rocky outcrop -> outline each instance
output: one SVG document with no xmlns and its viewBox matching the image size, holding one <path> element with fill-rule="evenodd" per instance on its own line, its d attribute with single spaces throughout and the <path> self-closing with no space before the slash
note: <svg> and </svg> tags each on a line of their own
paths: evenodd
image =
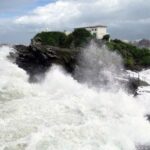
<svg viewBox="0 0 150 150">
<path fill-rule="evenodd" d="M 131 42 L 132 44 L 140 48 L 150 48 L 150 40 L 148 39 L 141 39 L 143 40 Z"/>
<path fill-rule="evenodd" d="M 42 74 L 46 72 L 53 63 L 61 65 L 67 72 L 72 73 L 73 73 L 75 67 L 76 61 L 77 56 L 78 52 L 77 50 L 65 49 L 60 48 L 47 45 L 43 45 L 40 43 L 38 43 L 32 42 L 30 46 L 19 45 L 15 45 L 14 48 L 17 51 L 14 53 L 10 53 L 11 60 L 12 59 L 14 59 L 17 65 L 27 71 L 27 72 L 30 76 L 30 80 L 34 81 L 34 76 L 37 74 Z"/>
<path fill-rule="evenodd" d="M 32 82 L 37 82 L 36 75 L 42 74 L 43 75 L 49 69 L 52 64 L 57 64 L 62 66 L 65 70 L 73 75 L 75 68 L 78 63 L 78 57 L 80 50 L 70 49 L 66 49 L 42 44 L 41 41 L 36 39 L 36 41 L 35 42 L 34 38 L 29 46 L 19 45 L 15 45 L 14 48 L 16 51 L 10 53 L 9 58 L 10 59 L 14 62 L 21 68 L 23 68 L 29 75 L 31 83 Z M 140 86 L 144 84 L 144 83 L 136 79 L 130 79 L 128 83 L 129 90 L 136 95 L 137 94 L 136 91 L 139 85 Z M 99 43 L 100 48 L 101 46 L 104 43 Z M 120 83 L 123 84 L 125 83 Z"/>
<path fill-rule="evenodd" d="M 150 48 L 150 40 L 146 39 L 143 39 L 138 42 L 138 46 L 142 48 Z"/>
</svg>

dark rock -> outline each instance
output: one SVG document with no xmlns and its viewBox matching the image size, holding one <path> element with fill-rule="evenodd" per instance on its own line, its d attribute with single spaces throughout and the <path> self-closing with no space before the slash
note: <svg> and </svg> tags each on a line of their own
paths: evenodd
<svg viewBox="0 0 150 150">
<path fill-rule="evenodd" d="M 149 122 L 150 120 L 150 114 L 147 114 L 146 117 Z"/>
<path fill-rule="evenodd" d="M 10 53 L 9 58 L 14 59 L 17 65 L 27 71 L 27 72 L 30 76 L 30 80 L 33 81 L 34 81 L 34 76 L 38 74 L 44 74 L 49 68 L 53 63 L 63 66 L 63 67 L 67 72 L 72 73 L 74 71 L 76 63 L 76 59 L 78 52 L 77 50 L 65 49 L 60 48 L 52 46 L 39 44 L 41 43 L 39 41 L 38 43 L 33 41 L 32 40 L 32 44 L 29 46 L 19 45 L 15 45 L 14 48 L 17 51 L 13 53 Z"/>
<path fill-rule="evenodd" d="M 129 92 L 134 93 L 134 96 L 137 96 L 139 94 L 137 93 L 138 87 L 143 86 L 149 86 L 149 84 L 148 83 L 137 78 L 130 78 L 128 84 L 128 86 Z"/>
</svg>

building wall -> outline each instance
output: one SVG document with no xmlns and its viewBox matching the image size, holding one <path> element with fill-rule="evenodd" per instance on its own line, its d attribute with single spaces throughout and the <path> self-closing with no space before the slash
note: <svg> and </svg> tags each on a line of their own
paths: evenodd
<svg viewBox="0 0 150 150">
<path fill-rule="evenodd" d="M 97 30 L 97 39 L 102 39 L 104 35 L 108 34 L 107 33 L 107 28 L 105 27 L 99 27 Z"/>
<path fill-rule="evenodd" d="M 97 28 L 86 28 L 86 30 L 88 30 L 93 36 L 95 33 L 97 39 Z"/>
<path fill-rule="evenodd" d="M 105 27 L 95 27 L 91 28 L 86 28 L 93 36 L 95 34 L 97 39 L 102 39 L 105 34 L 106 36 L 107 32 L 107 28 Z"/>
<path fill-rule="evenodd" d="M 69 31 L 64 31 L 64 32 L 67 36 L 72 33 Z"/>
</svg>

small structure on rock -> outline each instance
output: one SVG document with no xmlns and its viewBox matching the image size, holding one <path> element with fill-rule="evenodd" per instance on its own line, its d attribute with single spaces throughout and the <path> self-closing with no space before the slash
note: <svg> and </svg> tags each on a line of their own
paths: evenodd
<svg viewBox="0 0 150 150">
<path fill-rule="evenodd" d="M 105 35 L 109 34 L 107 32 L 107 26 L 101 25 L 95 25 L 97 26 L 92 26 L 82 27 L 78 27 L 80 28 L 84 28 L 90 32 L 96 39 L 102 39 Z M 77 29 L 78 29 L 78 28 L 74 28 Z"/>
</svg>

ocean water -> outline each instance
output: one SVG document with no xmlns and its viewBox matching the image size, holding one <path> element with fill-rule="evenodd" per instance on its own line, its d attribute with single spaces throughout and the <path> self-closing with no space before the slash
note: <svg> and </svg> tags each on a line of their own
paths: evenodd
<svg viewBox="0 0 150 150">
<path fill-rule="evenodd" d="M 144 100 L 145 98 L 149 99 L 149 94 L 143 94 L 138 97 L 134 97 L 126 92 L 125 88 L 115 82 L 115 75 L 118 74 L 121 64 L 116 67 L 116 62 L 121 62 L 120 57 L 115 54 L 101 52 L 101 55 L 95 57 L 95 52 L 99 49 L 92 47 L 88 48 L 87 51 L 93 48 L 92 57 L 82 55 L 83 61 L 86 61 L 85 71 L 82 63 L 77 69 L 76 79 L 67 73 L 59 66 L 53 65 L 47 73 L 45 79 L 39 83 L 29 83 L 28 80 L 29 77 L 26 72 L 10 61 L 7 57 L 12 48 L 6 46 L 0 47 L 0 150 L 134 150 L 138 149 L 138 146 L 150 144 L 150 125 L 145 116 L 148 112 L 147 107 L 148 107 Z M 98 61 L 100 65 L 96 64 L 99 69 L 99 65 L 104 68 L 97 71 L 97 69 L 92 70 L 88 65 L 94 64 Z M 112 66 L 107 69 L 106 67 L 111 66 L 106 59 L 113 61 L 116 58 Z M 102 62 L 98 59 L 104 58 Z M 95 75 L 94 71 L 98 72 Z"/>
</svg>

